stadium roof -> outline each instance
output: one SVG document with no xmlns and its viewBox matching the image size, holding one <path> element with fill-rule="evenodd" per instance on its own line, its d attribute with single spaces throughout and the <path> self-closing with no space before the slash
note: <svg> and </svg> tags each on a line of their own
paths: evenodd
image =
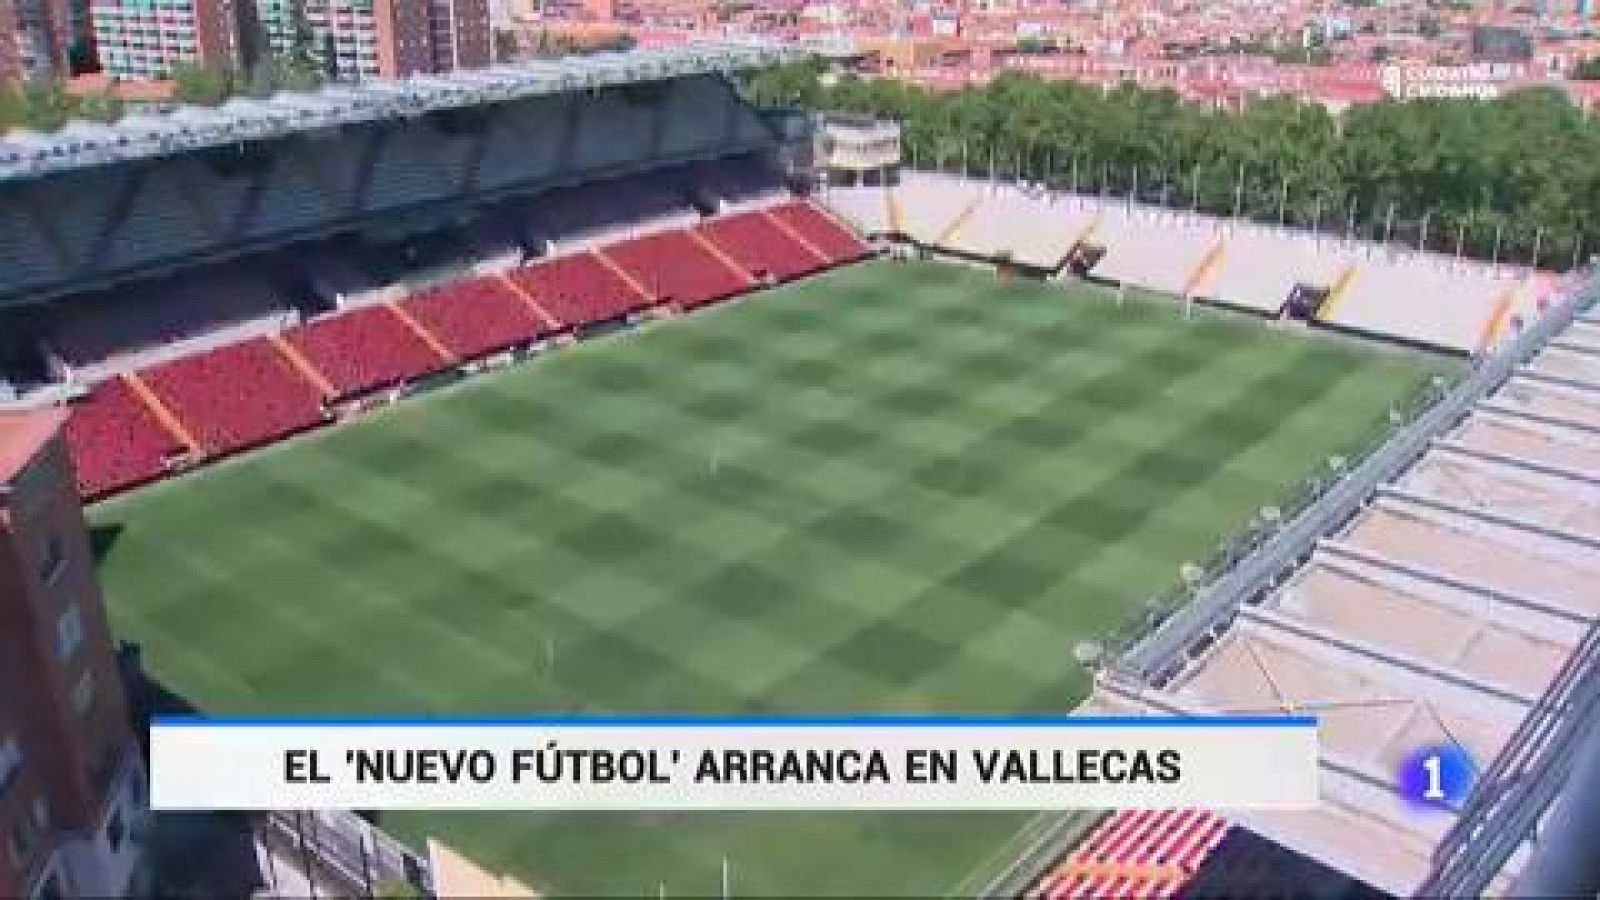
<svg viewBox="0 0 1600 900">
<path fill-rule="evenodd" d="M 306 93 L 281 92 L 265 98 L 236 97 L 217 107 L 181 106 L 165 111 L 136 113 L 109 124 L 77 120 L 50 134 L 15 129 L 0 136 L 0 183 L 35 178 L 62 171 L 185 152 L 251 140 L 271 139 L 300 131 L 413 117 L 435 111 L 496 103 L 520 98 L 603 86 L 764 67 L 786 61 L 800 51 L 773 44 L 752 42 L 706 42 L 674 47 L 539 60 L 436 75 L 419 75 L 400 80 L 331 85 Z"/>
</svg>

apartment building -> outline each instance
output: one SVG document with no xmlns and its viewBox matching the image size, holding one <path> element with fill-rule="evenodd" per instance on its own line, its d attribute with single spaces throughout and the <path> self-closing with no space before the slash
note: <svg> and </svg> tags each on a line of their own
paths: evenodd
<svg viewBox="0 0 1600 900">
<path fill-rule="evenodd" d="M 240 38 L 235 0 L 93 0 L 90 11 L 100 63 L 107 73 L 117 78 L 156 78 L 168 76 L 175 68 L 185 65 L 230 67 L 239 56 Z"/>
<path fill-rule="evenodd" d="M 126 896 L 135 886 L 147 818 L 145 776 L 129 716 L 97 581 L 90 539 L 76 491 L 68 453 L 60 433 L 66 414 L 58 409 L 21 413 L 0 413 L 0 896 L 44 900 Z"/>
<path fill-rule="evenodd" d="M 287 54 L 293 45 L 295 4 L 299 4 L 313 38 L 312 50 L 321 59 L 330 47 L 334 54 L 333 70 L 340 80 L 402 77 L 407 75 L 486 66 L 492 61 L 488 0 L 256 0 L 258 18 L 274 53 Z"/>
<path fill-rule="evenodd" d="M 74 37 L 74 20 L 82 16 L 81 10 L 75 14 L 74 0 L 0 0 L 0 80 L 41 77 L 67 73 L 70 52 Z"/>
</svg>

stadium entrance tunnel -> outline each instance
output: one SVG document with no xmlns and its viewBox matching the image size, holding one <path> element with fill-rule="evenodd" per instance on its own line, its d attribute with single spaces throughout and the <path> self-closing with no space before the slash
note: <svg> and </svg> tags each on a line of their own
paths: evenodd
<svg viewBox="0 0 1600 900">
<path fill-rule="evenodd" d="M 1317 310 L 1326 302 L 1331 289 L 1302 283 L 1298 283 L 1292 288 L 1280 312 L 1291 318 L 1308 322 L 1314 320 Z"/>
</svg>

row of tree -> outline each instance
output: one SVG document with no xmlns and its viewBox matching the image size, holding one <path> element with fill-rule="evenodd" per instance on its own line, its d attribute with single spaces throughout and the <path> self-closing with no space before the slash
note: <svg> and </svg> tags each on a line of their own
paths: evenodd
<svg viewBox="0 0 1600 900">
<path fill-rule="evenodd" d="M 60 79 L 48 79 L 6 84 L 0 82 L 0 133 L 15 127 L 44 132 L 55 130 L 74 118 L 105 122 L 113 121 L 123 115 L 123 103 L 117 95 L 109 90 L 85 95 L 69 94 Z"/>
<path fill-rule="evenodd" d="M 1436 99 L 1358 105 L 1337 118 L 1320 105 L 1285 98 L 1259 99 L 1236 113 L 1185 104 L 1172 92 L 1125 85 L 1113 90 L 1012 74 L 960 92 L 935 92 L 895 80 L 824 77 L 820 62 L 809 61 L 756 74 L 747 85 L 752 101 L 765 106 L 792 106 L 872 114 L 902 122 L 905 153 L 914 166 L 1035 180 L 1225 215 L 1235 214 L 1412 243 L 1447 252 L 1563 268 L 1600 246 L 1600 120 L 1588 118 L 1556 89 L 1521 90 L 1494 100 Z"/>
</svg>

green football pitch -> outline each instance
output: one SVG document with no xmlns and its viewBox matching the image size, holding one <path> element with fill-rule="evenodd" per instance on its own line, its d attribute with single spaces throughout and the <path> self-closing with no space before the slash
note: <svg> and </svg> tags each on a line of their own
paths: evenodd
<svg viewBox="0 0 1600 900">
<path fill-rule="evenodd" d="M 866 263 L 678 320 L 565 348 L 511 370 L 418 397 L 379 414 L 99 506 L 91 514 L 106 545 L 102 571 L 118 636 L 139 641 L 153 673 L 208 711 L 230 713 L 488 714 L 545 711 L 1070 711 L 1089 688 L 1072 644 L 1105 634 L 1263 507 L 1286 496 L 1330 456 L 1371 438 L 1392 408 L 1441 366 L 1424 358 L 1306 337 L 1217 313 L 1184 320 L 1171 303 L 1115 303 L 1099 289 L 998 282 L 991 274 L 928 264 Z M 726 856 L 737 893 L 931 894 L 972 882 L 1028 817 L 1014 814 L 679 815 L 388 814 L 384 824 L 411 838 L 434 833 L 480 861 L 555 892 L 706 894 L 717 890 Z"/>
</svg>

